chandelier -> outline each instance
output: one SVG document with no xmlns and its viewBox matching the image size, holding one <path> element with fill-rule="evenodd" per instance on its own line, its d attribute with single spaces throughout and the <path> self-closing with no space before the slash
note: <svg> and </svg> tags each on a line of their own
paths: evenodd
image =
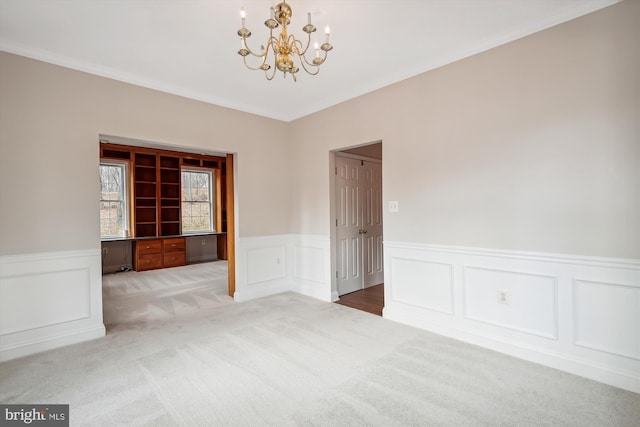
<svg viewBox="0 0 640 427">
<path fill-rule="evenodd" d="M 264 24 L 269 30 L 269 35 L 264 46 L 262 44 L 260 53 L 256 53 L 247 46 L 247 38 L 251 36 L 251 31 L 246 28 L 246 11 L 241 7 L 241 20 L 242 26 L 237 33 L 241 38 L 241 47 L 238 53 L 243 59 L 245 66 L 252 70 L 263 70 L 268 81 L 272 80 L 276 73 L 276 69 L 283 73 L 284 79 L 289 72 L 296 82 L 296 73 L 300 70 L 296 63 L 300 64 L 309 75 L 317 75 L 321 65 L 325 62 L 328 52 L 334 48 L 329 42 L 330 29 L 327 25 L 325 32 L 325 41 L 320 45 L 316 41 L 314 45 L 315 55 L 309 60 L 307 56 L 311 42 L 311 34 L 315 32 L 316 28 L 311 22 L 311 13 L 307 13 L 307 23 L 302 29 L 308 36 L 306 46 L 292 35 L 288 34 L 287 30 L 292 14 L 292 10 L 285 0 L 270 8 L 270 18 L 266 20 Z M 254 67 L 248 64 L 247 59 L 249 55 L 260 59 L 259 65 Z M 274 36 L 274 29 L 280 26 L 282 27 L 279 36 Z M 270 62 L 274 65 L 273 70 Z"/>
</svg>

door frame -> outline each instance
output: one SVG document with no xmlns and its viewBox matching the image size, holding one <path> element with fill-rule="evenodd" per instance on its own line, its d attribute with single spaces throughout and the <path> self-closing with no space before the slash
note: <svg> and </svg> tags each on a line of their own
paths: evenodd
<svg viewBox="0 0 640 427">
<path fill-rule="evenodd" d="M 226 158 L 226 191 L 227 223 L 227 239 L 228 266 L 227 270 L 228 286 L 228 295 L 233 298 L 235 293 L 236 285 L 236 256 L 235 252 L 236 242 L 236 218 L 240 217 L 236 213 L 237 206 L 235 202 L 236 199 L 235 194 L 236 188 L 235 184 L 236 178 L 236 171 L 235 162 L 236 154 L 231 153 L 227 153 Z"/>
<path fill-rule="evenodd" d="M 336 302 L 339 298 L 337 283 L 337 236 L 335 223 L 336 217 L 337 198 L 336 185 L 336 157 L 340 152 L 339 156 L 354 158 L 360 160 L 378 162 L 382 163 L 384 159 L 381 160 L 368 157 L 355 155 L 343 152 L 349 150 L 384 142 L 380 139 L 365 143 L 340 148 L 329 151 L 329 186 L 330 232 L 330 260 L 331 268 L 330 272 L 331 284 L 331 301 Z M 384 226 L 384 192 L 382 197 L 383 211 L 383 228 Z M 382 182 L 384 188 L 384 171 L 383 169 Z"/>
</svg>

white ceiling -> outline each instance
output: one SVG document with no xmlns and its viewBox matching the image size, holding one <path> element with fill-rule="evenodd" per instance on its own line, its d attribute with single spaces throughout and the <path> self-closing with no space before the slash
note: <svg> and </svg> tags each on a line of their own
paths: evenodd
<svg viewBox="0 0 640 427">
<path fill-rule="evenodd" d="M 272 0 L 0 0 L 0 49 L 72 68 L 163 91 L 285 121 L 290 121 L 379 88 L 610 5 L 618 0 L 288 0 L 294 12 L 289 32 L 301 37 L 307 11 L 311 12 L 321 40 L 325 25 L 331 25 L 333 50 L 317 76 L 309 76 L 300 71 L 297 82 L 279 75 L 267 82 L 262 72 L 246 70 L 238 53 L 240 41 L 236 33 L 240 26 L 239 9 L 243 5 L 247 13 L 247 26 L 253 34 L 249 41 L 254 50 L 266 42 L 267 30 L 263 23 L 268 16 Z"/>
</svg>

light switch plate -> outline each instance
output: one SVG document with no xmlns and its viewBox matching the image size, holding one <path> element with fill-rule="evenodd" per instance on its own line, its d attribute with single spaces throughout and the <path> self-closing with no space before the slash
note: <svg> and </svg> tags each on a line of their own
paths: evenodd
<svg viewBox="0 0 640 427">
<path fill-rule="evenodd" d="M 391 212 L 395 213 L 399 212 L 399 202 L 397 201 L 389 201 L 389 212 Z"/>
</svg>

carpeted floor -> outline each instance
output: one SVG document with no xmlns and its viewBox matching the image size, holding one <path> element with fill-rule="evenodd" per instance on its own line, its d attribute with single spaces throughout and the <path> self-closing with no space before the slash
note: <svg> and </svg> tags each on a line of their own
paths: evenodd
<svg viewBox="0 0 640 427">
<path fill-rule="evenodd" d="M 239 304 L 226 296 L 225 264 L 211 263 L 143 273 L 123 273 L 103 277 L 106 337 L 0 364 L 0 403 L 70 403 L 71 425 L 104 426 L 441 426 L 637 426 L 640 415 L 640 395 L 632 393 L 399 324 L 368 313 L 290 293 Z"/>
</svg>

